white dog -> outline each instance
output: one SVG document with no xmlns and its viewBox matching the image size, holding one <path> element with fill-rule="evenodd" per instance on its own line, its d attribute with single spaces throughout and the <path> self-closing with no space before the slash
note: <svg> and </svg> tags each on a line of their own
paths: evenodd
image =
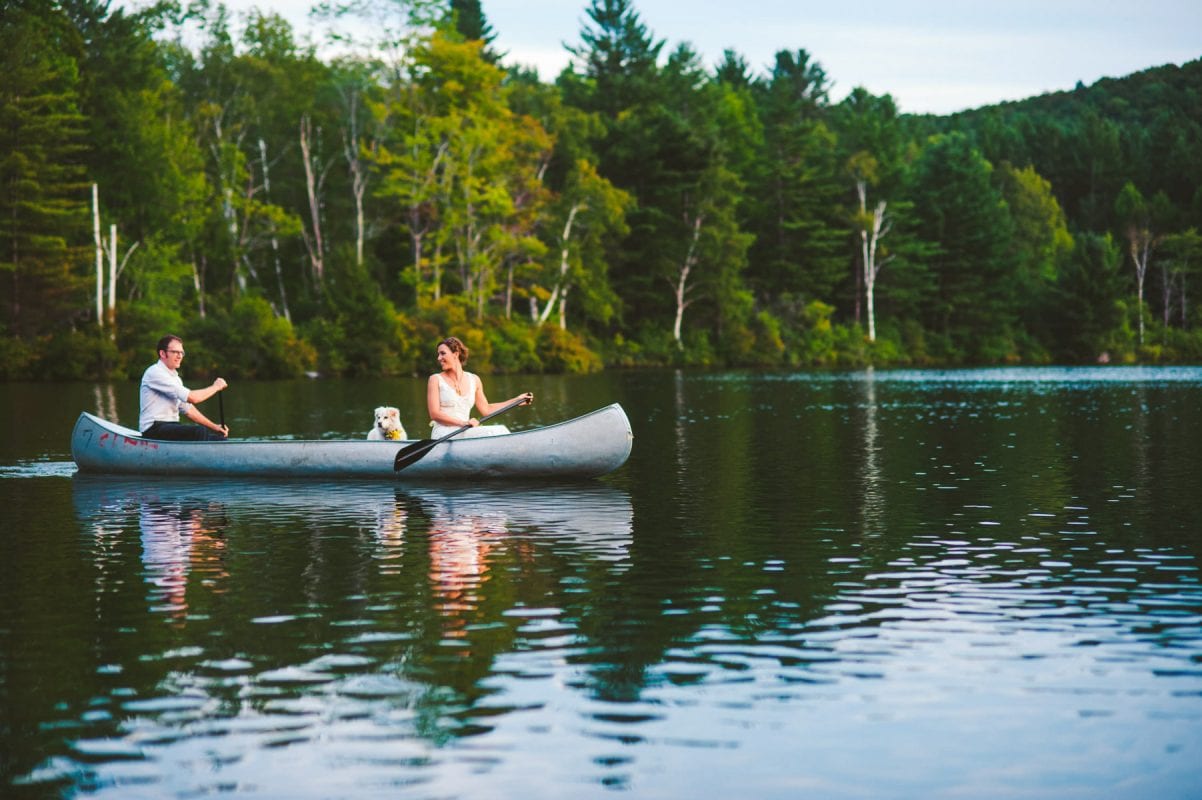
<svg viewBox="0 0 1202 800">
<path fill-rule="evenodd" d="M 399 410 L 394 407 L 376 407 L 374 414 L 375 422 L 374 426 L 367 434 L 367 440 L 403 440 L 407 438 L 405 430 L 399 419 Z"/>
</svg>

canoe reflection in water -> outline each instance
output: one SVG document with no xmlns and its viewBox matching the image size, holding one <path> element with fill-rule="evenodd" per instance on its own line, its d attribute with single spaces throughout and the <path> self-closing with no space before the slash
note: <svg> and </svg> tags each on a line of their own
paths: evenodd
<svg viewBox="0 0 1202 800">
<path fill-rule="evenodd" d="M 229 576 L 225 559 L 243 549 L 264 547 L 263 536 L 305 536 L 306 572 L 322 570 L 322 548 L 348 535 L 373 537 L 370 560 L 380 575 L 400 575 L 407 566 L 422 564 L 439 611 L 452 619 L 476 608 L 493 556 L 502 554 L 523 563 L 523 549 L 543 546 L 576 553 L 624 568 L 632 537 L 632 511 L 628 493 L 603 484 L 526 486 L 506 484 L 481 487 L 389 485 L 372 482 L 263 481 L 193 478 L 134 479 L 78 474 L 72 480 L 76 516 L 98 536 L 110 537 L 136 524 L 141 536 L 144 579 L 152 586 L 151 609 L 182 617 L 188 610 L 188 582 L 219 594 Z M 273 557 L 283 557 L 282 548 L 273 547 Z M 348 594 L 365 588 L 345 586 Z M 350 572 L 362 579 L 362 568 Z"/>
</svg>

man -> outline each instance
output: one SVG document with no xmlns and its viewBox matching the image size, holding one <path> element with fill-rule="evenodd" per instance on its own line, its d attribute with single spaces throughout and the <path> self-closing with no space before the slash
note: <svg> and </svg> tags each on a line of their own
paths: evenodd
<svg viewBox="0 0 1202 800">
<path fill-rule="evenodd" d="M 177 370 L 185 354 L 182 341 L 178 336 L 168 335 L 160 339 L 157 346 L 159 360 L 145 370 L 141 381 L 139 428 L 145 438 L 169 440 L 220 440 L 228 437 L 229 427 L 212 422 L 193 405 L 202 402 L 227 387 L 227 382 L 219 377 L 207 388 L 192 391 L 184 386 Z M 179 422 L 180 411 L 198 425 L 187 425 Z"/>
</svg>

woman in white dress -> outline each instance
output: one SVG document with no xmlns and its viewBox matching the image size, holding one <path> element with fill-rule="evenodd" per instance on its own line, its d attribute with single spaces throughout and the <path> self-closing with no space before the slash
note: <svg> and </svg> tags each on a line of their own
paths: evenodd
<svg viewBox="0 0 1202 800">
<path fill-rule="evenodd" d="M 465 431 L 460 437 L 494 436 L 510 432 L 505 425 L 480 425 L 478 420 L 471 416 L 473 405 L 484 417 L 517 400 L 524 399 L 523 406 L 533 402 L 533 394 L 528 392 L 502 402 L 488 403 L 479 377 L 463 370 L 468 358 L 468 348 L 457 338 L 452 336 L 440 341 L 437 350 L 437 356 L 442 372 L 429 376 L 427 398 L 428 412 L 431 419 L 431 438 L 439 438 L 469 424 L 473 430 Z"/>
</svg>

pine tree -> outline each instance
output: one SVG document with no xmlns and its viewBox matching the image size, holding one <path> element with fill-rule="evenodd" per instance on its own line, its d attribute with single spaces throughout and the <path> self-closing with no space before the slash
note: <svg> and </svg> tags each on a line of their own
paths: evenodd
<svg viewBox="0 0 1202 800">
<path fill-rule="evenodd" d="M 750 194 L 753 201 L 751 228 L 756 237 L 748 277 L 759 298 L 766 299 L 787 293 L 800 295 L 807 301 L 815 299 L 832 300 L 837 285 L 848 278 L 845 225 L 836 212 L 843 192 L 835 136 L 827 121 L 829 82 L 822 67 L 804 51 L 779 51 L 769 81 L 758 88 L 764 133 L 764 147 Z"/>
<path fill-rule="evenodd" d="M 1004 201 L 991 182 L 992 167 L 961 133 L 933 137 L 924 148 L 914 169 L 912 195 L 919 236 L 938 247 L 927 263 L 935 283 L 935 292 L 925 300 L 925 328 L 943 334 L 959 354 L 975 359 L 993 360 L 1005 354 L 996 351 L 1012 333 L 1019 300 L 1015 279 L 1005 260 L 1005 247 L 1010 235 L 1010 218 Z"/>
<path fill-rule="evenodd" d="M 568 48 L 577 59 L 581 74 L 585 80 L 583 92 L 579 91 L 580 84 L 571 83 L 566 87 L 569 101 L 588 110 L 601 112 L 613 122 L 623 110 L 652 100 L 657 69 L 657 61 L 664 44 L 663 40 L 656 41 L 642 22 L 629 0 L 592 0 L 586 13 L 592 24 L 581 31 L 582 45 Z"/>
<path fill-rule="evenodd" d="M 467 41 L 481 41 L 485 46 L 483 52 L 484 58 L 494 64 L 500 57 L 491 51 L 491 45 L 496 37 L 496 33 L 487 20 L 483 11 L 479 0 L 450 0 L 450 14 L 456 31 Z"/>
<path fill-rule="evenodd" d="M 69 328 L 91 309 L 86 293 L 92 274 L 89 270 L 86 214 L 87 192 L 82 163 L 85 156 L 82 134 L 84 120 L 78 109 L 76 55 L 80 44 L 68 19 L 51 3 L 31 2 L 7 10 L 4 24 L 0 26 L 0 141 L 0 322 L 7 334 L 29 339 Z"/>
</svg>

